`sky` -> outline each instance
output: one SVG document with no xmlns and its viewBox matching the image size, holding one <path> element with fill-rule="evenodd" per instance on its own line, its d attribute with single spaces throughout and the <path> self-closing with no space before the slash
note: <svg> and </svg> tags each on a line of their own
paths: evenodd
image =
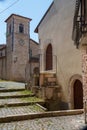
<svg viewBox="0 0 87 130">
<path fill-rule="evenodd" d="M 35 29 L 43 16 L 52 2 L 54 0 L 0 0 L 0 44 L 5 44 L 6 42 L 6 23 L 4 22 L 13 12 L 13 14 L 17 14 L 25 17 L 31 18 L 32 20 L 30 24 L 30 37 L 34 40 L 38 42 L 38 35 L 35 33 L 34 32 Z"/>
</svg>

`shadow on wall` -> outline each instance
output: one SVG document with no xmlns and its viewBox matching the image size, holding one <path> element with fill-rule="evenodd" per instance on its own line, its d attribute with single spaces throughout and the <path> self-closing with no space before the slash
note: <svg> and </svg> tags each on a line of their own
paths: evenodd
<svg viewBox="0 0 87 130">
<path fill-rule="evenodd" d="M 55 86 L 51 87 L 53 86 L 49 87 L 35 87 L 37 86 L 33 87 L 34 86 L 30 87 L 30 89 L 37 97 L 42 98 L 46 101 L 45 102 L 43 106 L 49 110 L 50 111 L 64 110 L 68 110 L 69 108 L 68 103 L 62 101 L 61 98 L 61 87 L 56 86 L 54 87 Z"/>
<path fill-rule="evenodd" d="M 47 100 L 44 105 L 44 107 L 48 109 L 48 111 L 53 111 L 64 110 L 68 110 L 69 109 L 68 105 L 69 104 L 61 101 L 55 100 L 56 101 L 52 100 Z"/>
<path fill-rule="evenodd" d="M 68 103 L 64 102 L 61 101 L 60 104 L 60 110 L 68 110 L 69 108 Z"/>
</svg>

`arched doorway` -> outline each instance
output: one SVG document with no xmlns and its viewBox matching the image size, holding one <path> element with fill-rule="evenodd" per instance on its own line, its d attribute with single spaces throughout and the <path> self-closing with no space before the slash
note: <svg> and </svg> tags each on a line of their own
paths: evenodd
<svg viewBox="0 0 87 130">
<path fill-rule="evenodd" d="M 47 47 L 46 52 L 46 70 L 52 70 L 52 45 L 50 43 Z"/>
<path fill-rule="evenodd" d="M 73 89 L 74 99 L 74 109 L 82 109 L 83 107 L 83 91 L 82 84 L 80 80 L 76 80 L 74 83 Z"/>
</svg>

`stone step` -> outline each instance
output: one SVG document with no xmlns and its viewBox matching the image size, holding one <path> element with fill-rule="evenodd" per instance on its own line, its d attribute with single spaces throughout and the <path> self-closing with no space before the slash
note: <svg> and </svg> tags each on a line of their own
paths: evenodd
<svg viewBox="0 0 87 130">
<path fill-rule="evenodd" d="M 45 80 L 44 80 L 46 85 L 49 86 L 53 86 L 57 85 L 57 81 L 56 77 L 46 77 Z"/>
<path fill-rule="evenodd" d="M 30 91 L 14 91 L 12 92 L 2 92 L 1 91 L 0 96 L 14 96 L 17 95 L 15 96 L 20 95 L 30 95 L 34 94 Z"/>
<path fill-rule="evenodd" d="M 35 104 L 35 105 L 22 106 L 14 107 L 8 107 L 0 108 L 0 124 L 1 122 L 5 122 L 14 121 L 21 120 L 22 117 L 22 120 L 26 119 L 26 116 L 32 114 L 44 112 L 44 110 L 42 108 Z"/>
<path fill-rule="evenodd" d="M 52 77 L 54 78 L 51 77 L 49 79 L 48 77 L 48 82 L 56 82 L 56 78 Z"/>
<path fill-rule="evenodd" d="M 21 88 L 15 89 L 10 89 L 12 88 L 8 89 L 4 88 L 0 88 L 0 93 L 5 92 L 14 92 L 18 91 L 22 91 L 26 90 L 22 88 L 21 90 Z"/>
<path fill-rule="evenodd" d="M 34 94 L 30 92 L 32 91 L 25 91 L 21 90 L 23 91 L 17 91 L 5 92 L 1 92 L 0 95 L 0 99 L 12 98 L 16 98 L 29 97 L 33 97 L 34 95 Z"/>
<path fill-rule="evenodd" d="M 3 81 L 1 82 L 0 80 L 0 89 L 25 89 L 25 83 L 14 82 L 10 81 Z"/>
<path fill-rule="evenodd" d="M 0 99 L 0 106 L 2 106 L 10 104 L 12 105 L 12 103 L 14 107 L 14 103 L 16 105 L 17 104 L 18 105 L 19 104 L 20 105 L 24 103 L 24 104 L 27 103 L 32 103 L 33 105 L 33 102 L 44 102 L 44 100 L 39 98 L 34 97 L 30 97 L 26 98 L 27 97 L 23 98 L 12 98 L 4 99 Z"/>
<path fill-rule="evenodd" d="M 0 104 L 0 108 L 7 107 L 11 107 L 24 106 L 32 105 L 39 104 L 43 105 L 44 103 L 44 101 L 34 101 L 30 102 L 18 102 L 10 103 L 6 103 Z"/>
<path fill-rule="evenodd" d="M 48 78 L 55 77 L 55 74 L 45 74 L 45 78 Z"/>
<path fill-rule="evenodd" d="M 6 99 L 11 98 L 21 98 L 28 97 L 32 97 L 36 95 L 34 94 L 26 94 L 14 95 L 1 95 L 0 93 L 0 99 L 4 99 L 8 98 Z"/>
<path fill-rule="evenodd" d="M 20 109 L 17 111 L 13 109 L 13 111 L 10 110 L 9 112 L 9 110 L 5 111 L 5 116 L 4 114 L 0 116 L 0 123 L 6 123 L 14 121 L 20 121 L 32 119 L 38 118 L 51 117 L 65 116 L 82 114 L 83 113 L 83 109 L 75 110 L 70 110 L 58 111 L 54 111 L 46 112 L 42 110 L 42 111 L 35 112 L 34 110 L 34 112 L 30 112 L 30 111 L 26 109 L 25 108 L 25 111 L 23 107 L 20 111 Z M 1 111 L 0 113 L 1 115 Z M 8 115 L 7 113 L 8 111 Z"/>
</svg>

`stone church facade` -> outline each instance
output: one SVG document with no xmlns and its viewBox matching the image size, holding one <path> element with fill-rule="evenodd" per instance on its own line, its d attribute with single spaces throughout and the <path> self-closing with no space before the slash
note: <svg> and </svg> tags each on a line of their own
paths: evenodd
<svg viewBox="0 0 87 130">
<path fill-rule="evenodd" d="M 41 20 L 35 30 L 35 32 L 39 34 L 40 44 L 41 53 L 40 58 L 40 85 L 43 86 L 45 82 L 48 87 L 49 88 L 57 86 L 58 88 L 60 85 L 61 90 L 60 93 L 57 93 L 58 95 L 61 99 L 64 104 L 61 105 L 68 104 L 69 109 L 76 109 L 83 108 L 83 95 L 82 76 L 82 55 L 81 50 L 76 48 L 77 47 L 73 45 L 72 36 L 73 20 L 75 8 L 76 1 L 74 0 L 54 0 Z M 53 84 L 53 80 L 54 82 L 56 84 Z"/>
<path fill-rule="evenodd" d="M 13 14 L 12 15 L 8 17 L 5 21 L 7 25 L 6 36 L 6 45 L 0 45 L 0 77 L 1 79 L 5 79 L 15 81 L 23 81 L 23 83 L 26 79 L 27 77 L 28 81 L 30 77 L 30 73 L 26 78 L 26 74 L 27 70 L 25 69 L 30 69 L 31 59 L 32 61 L 33 56 L 34 55 L 30 56 L 30 51 L 34 51 L 35 49 L 39 49 L 39 44 L 30 38 L 30 23 L 31 19 L 29 18 L 24 17 L 19 15 Z M 32 70 L 39 67 L 39 63 L 38 60 L 35 62 L 36 59 L 35 59 L 31 62 L 34 63 Z M 38 56 L 38 53 L 37 54 Z"/>
</svg>

